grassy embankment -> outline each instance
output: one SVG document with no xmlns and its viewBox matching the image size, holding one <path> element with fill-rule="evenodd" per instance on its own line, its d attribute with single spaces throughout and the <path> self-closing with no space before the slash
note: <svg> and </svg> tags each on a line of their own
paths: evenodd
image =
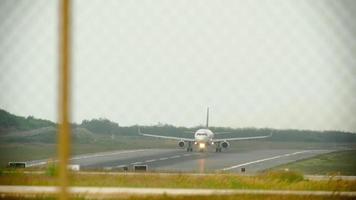
<svg viewBox="0 0 356 200">
<path fill-rule="evenodd" d="M 281 165 L 273 169 L 288 169 L 294 171 L 300 172 L 305 174 L 332 175 L 356 175 L 356 150 L 351 150 L 347 151 L 334 152 L 330 153 L 321 155 L 311 158 L 287 164 Z"/>
</svg>

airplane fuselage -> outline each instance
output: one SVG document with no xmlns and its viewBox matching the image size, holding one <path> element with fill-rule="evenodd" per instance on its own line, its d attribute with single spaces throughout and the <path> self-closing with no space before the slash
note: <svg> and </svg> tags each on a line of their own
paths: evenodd
<svg viewBox="0 0 356 200">
<path fill-rule="evenodd" d="M 212 141 L 214 137 L 214 133 L 211 130 L 207 129 L 200 129 L 196 131 L 194 135 L 195 144 L 199 146 L 200 149 L 203 149 L 207 146 L 205 145 L 210 145 L 214 143 Z"/>
</svg>

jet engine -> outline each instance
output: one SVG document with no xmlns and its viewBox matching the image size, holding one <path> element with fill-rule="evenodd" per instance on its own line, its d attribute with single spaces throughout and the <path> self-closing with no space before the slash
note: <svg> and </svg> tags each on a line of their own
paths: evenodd
<svg viewBox="0 0 356 200">
<path fill-rule="evenodd" d="M 231 145 L 226 141 L 225 141 L 221 143 L 221 147 L 225 148 L 225 149 L 229 147 Z"/>
<path fill-rule="evenodd" d="M 180 141 L 178 144 L 179 147 L 183 148 L 185 146 L 185 142 L 184 141 Z"/>
</svg>

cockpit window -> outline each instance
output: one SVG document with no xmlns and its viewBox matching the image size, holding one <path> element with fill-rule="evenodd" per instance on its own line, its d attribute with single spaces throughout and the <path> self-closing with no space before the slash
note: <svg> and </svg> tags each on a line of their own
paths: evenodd
<svg viewBox="0 0 356 200">
<path fill-rule="evenodd" d="M 197 136 L 207 136 L 207 134 L 205 133 L 197 133 Z"/>
</svg>

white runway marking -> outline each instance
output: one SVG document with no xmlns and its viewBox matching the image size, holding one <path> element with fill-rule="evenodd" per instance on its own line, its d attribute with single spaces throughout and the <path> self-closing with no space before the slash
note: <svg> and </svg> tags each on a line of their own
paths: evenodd
<svg viewBox="0 0 356 200">
<path fill-rule="evenodd" d="M 258 160 L 245 163 L 232 166 L 221 169 L 221 170 L 225 171 L 233 169 L 240 167 L 249 165 L 258 163 L 271 160 L 280 158 L 285 157 L 291 156 L 304 153 L 310 152 L 312 150 L 306 150 L 304 151 L 300 151 L 292 153 L 284 154 L 271 157 L 263 159 Z"/>
<path fill-rule="evenodd" d="M 174 156 L 169 157 L 172 159 L 181 157 L 181 155 L 178 155 Z"/>
<path fill-rule="evenodd" d="M 120 165 L 116 166 L 116 168 L 121 168 L 127 166 L 125 165 Z"/>
<path fill-rule="evenodd" d="M 140 162 L 138 162 L 130 163 L 130 165 L 140 164 L 145 163 L 149 163 L 153 162 L 166 160 L 171 159 L 179 158 L 185 155 L 185 154 L 183 155 L 177 155 L 169 157 L 165 157 L 157 159 L 153 159 Z M 187 154 L 190 155 L 192 154 Z"/>
<path fill-rule="evenodd" d="M 135 163 L 130 163 L 130 165 L 142 164 L 144 162 L 133 162 Z"/>
<path fill-rule="evenodd" d="M 122 154 L 127 153 L 132 153 L 136 152 L 145 151 L 144 149 L 139 149 L 141 150 L 131 150 L 125 151 L 111 152 L 107 152 L 90 154 L 74 156 L 75 157 L 70 158 L 71 161 L 76 160 L 91 158 L 98 157 L 109 156 Z M 40 160 L 35 160 L 31 161 L 26 161 L 26 167 L 32 167 L 36 166 L 45 165 L 49 162 L 51 161 L 49 160 L 44 160 L 46 161 Z M 58 162 L 58 160 L 55 160 L 51 162 Z"/>
<path fill-rule="evenodd" d="M 44 161 L 41 162 L 29 164 L 26 163 L 26 167 L 30 167 L 42 165 L 46 165 L 48 163 Z"/>
<path fill-rule="evenodd" d="M 89 158 L 98 157 L 106 156 L 117 155 L 127 153 L 132 153 L 136 152 L 145 151 L 142 149 L 140 150 L 136 150 L 124 151 L 114 152 L 100 153 L 92 154 L 88 155 L 76 156 L 70 159 L 71 160 L 76 160 Z"/>
</svg>

